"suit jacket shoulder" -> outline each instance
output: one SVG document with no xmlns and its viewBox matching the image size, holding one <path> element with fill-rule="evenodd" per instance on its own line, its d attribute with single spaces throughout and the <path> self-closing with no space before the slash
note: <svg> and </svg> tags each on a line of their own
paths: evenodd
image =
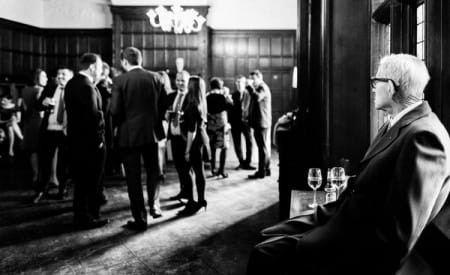
<svg viewBox="0 0 450 275">
<path fill-rule="evenodd" d="M 101 96 L 92 82 L 84 75 L 78 73 L 66 84 L 64 97 L 67 115 L 68 126 L 67 130 L 69 140 L 74 147 L 78 148 L 79 146 L 87 148 L 97 148 L 104 138 L 104 120 L 101 103 Z"/>
<path fill-rule="evenodd" d="M 119 127 L 118 134 L 118 143 L 120 147 L 135 147 L 156 142 L 165 136 L 162 124 L 162 120 L 164 116 L 167 97 L 160 77 L 157 73 L 140 68 L 136 68 L 125 73 L 117 78 L 113 84 L 111 107 L 111 111 Z"/>
</svg>

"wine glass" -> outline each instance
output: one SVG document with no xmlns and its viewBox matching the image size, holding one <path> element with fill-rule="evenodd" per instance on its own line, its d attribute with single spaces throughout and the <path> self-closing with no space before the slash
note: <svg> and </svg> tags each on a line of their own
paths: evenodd
<svg viewBox="0 0 450 275">
<path fill-rule="evenodd" d="M 332 184 L 336 187 L 336 197 L 339 198 L 340 192 L 344 184 L 345 180 L 345 171 L 343 167 L 333 167 L 331 170 L 331 180 Z"/>
<path fill-rule="evenodd" d="M 320 168 L 310 168 L 308 172 L 308 184 L 314 191 L 313 200 L 312 204 L 308 204 L 310 208 L 314 208 L 318 206 L 317 201 L 316 195 L 316 191 L 320 186 L 322 182 L 322 179 L 321 172 Z"/>
</svg>

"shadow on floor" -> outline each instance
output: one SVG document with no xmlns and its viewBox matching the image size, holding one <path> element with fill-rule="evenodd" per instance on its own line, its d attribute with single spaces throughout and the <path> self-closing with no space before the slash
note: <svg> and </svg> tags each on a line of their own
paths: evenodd
<svg viewBox="0 0 450 275">
<path fill-rule="evenodd" d="M 276 218 L 278 213 L 278 203 L 273 205 L 250 216 L 245 218 L 221 231 L 192 246 L 186 246 L 177 250 L 176 253 L 157 263 L 151 263 L 151 259 L 142 259 L 148 261 L 151 269 L 161 272 L 156 274 L 218 274 L 223 275 L 227 274 L 234 275 L 245 274 L 247 264 L 247 260 L 253 247 L 257 242 L 261 230 L 278 222 Z M 204 270 L 210 270 L 209 272 Z"/>
</svg>

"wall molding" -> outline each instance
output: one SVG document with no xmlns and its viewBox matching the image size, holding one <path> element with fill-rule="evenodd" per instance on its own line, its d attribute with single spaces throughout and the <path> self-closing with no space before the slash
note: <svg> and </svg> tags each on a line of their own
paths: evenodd
<svg viewBox="0 0 450 275">
<path fill-rule="evenodd" d="M 292 29 L 256 29 L 258 30 L 250 29 L 215 29 L 211 28 L 211 33 L 213 33 L 219 35 L 234 35 L 232 36 L 241 35 L 245 35 L 249 33 L 257 34 L 270 35 L 274 35 L 274 34 L 283 36 L 284 35 L 288 36 L 296 33 L 296 30 Z"/>
</svg>

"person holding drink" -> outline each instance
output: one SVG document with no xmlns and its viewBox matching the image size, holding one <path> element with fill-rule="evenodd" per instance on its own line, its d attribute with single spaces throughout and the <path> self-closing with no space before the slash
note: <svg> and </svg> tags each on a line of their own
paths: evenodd
<svg viewBox="0 0 450 275">
<path fill-rule="evenodd" d="M 68 159 L 67 155 L 68 147 L 66 133 L 67 119 L 65 107 L 64 94 L 65 87 L 68 82 L 73 76 L 73 71 L 63 67 L 57 70 L 56 85 L 48 85 L 43 89 L 42 93 L 37 102 L 36 107 L 39 111 L 44 111 L 44 115 L 39 132 L 39 150 L 38 154 L 40 179 L 35 187 L 36 192 L 32 199 L 32 203 L 38 203 L 43 197 L 47 195 L 49 182 L 53 180 L 54 160 L 55 156 L 57 157 L 56 166 L 56 177 L 59 183 L 59 189 L 56 198 L 63 199 L 67 196 L 66 183 L 68 176 L 67 167 L 68 169 Z"/>
</svg>

